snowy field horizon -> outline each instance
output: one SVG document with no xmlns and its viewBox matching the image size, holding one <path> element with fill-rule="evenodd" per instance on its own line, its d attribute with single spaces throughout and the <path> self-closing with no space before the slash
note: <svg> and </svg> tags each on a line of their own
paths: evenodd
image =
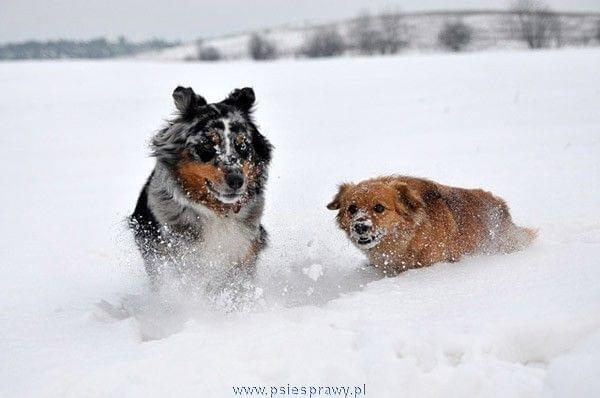
<svg viewBox="0 0 600 398">
<path fill-rule="evenodd" d="M 592 397 L 600 395 L 600 125 L 600 48 L 547 51 L 495 51 L 482 53 L 410 55 L 268 62 L 188 63 L 114 61 L 0 62 L 0 117 L 6 130 L 0 137 L 2 155 L 1 236 L 0 397 L 148 397 L 181 396 L 232 397 L 234 386 L 366 386 L 366 397 Z M 191 86 L 211 102 L 220 100 L 235 87 L 253 86 L 257 97 L 256 120 L 275 148 L 267 190 L 264 223 L 270 235 L 269 248 L 260 255 L 253 291 L 241 303 L 232 297 L 152 296 L 141 260 L 125 222 L 155 161 L 149 157 L 148 140 L 173 112 L 171 93 L 177 85 Z M 538 228 L 539 239 L 527 250 L 507 255 L 477 256 L 407 272 L 395 278 L 381 278 L 334 224 L 334 213 L 325 208 L 339 183 L 390 174 L 416 175 L 454 186 L 485 188 L 506 199 L 516 224 Z M 126 309 L 130 317 L 103 311 L 101 302 Z"/>
</svg>

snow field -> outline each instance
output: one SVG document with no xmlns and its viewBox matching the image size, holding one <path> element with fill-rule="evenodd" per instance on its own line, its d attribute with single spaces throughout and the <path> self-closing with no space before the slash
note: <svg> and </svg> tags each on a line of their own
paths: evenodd
<svg viewBox="0 0 600 398">
<path fill-rule="evenodd" d="M 0 99 L 2 183 L 0 300 L 0 397 L 200 396 L 230 397 L 233 385 L 367 385 L 367 396 L 591 397 L 600 394 L 600 206 L 600 112 L 599 50 L 577 50 L 337 59 L 317 61 L 237 62 L 211 65 L 139 62 L 28 62 L 0 64 Z M 264 223 L 271 236 L 270 248 L 261 255 L 255 285 L 240 303 L 230 296 L 189 298 L 174 291 L 160 297 L 149 295 L 141 261 L 123 221 L 132 210 L 139 190 L 153 165 L 145 143 L 172 109 L 170 93 L 178 84 L 189 85 L 212 102 L 220 100 L 234 87 L 253 86 L 258 98 L 256 121 L 276 147 L 270 175 Z M 456 264 L 442 264 L 382 280 L 334 224 L 334 213 L 325 209 L 338 183 L 392 173 L 411 174 L 465 187 L 482 187 L 506 198 L 517 224 L 539 228 L 539 240 L 526 251 L 503 256 L 471 257 Z M 124 307 L 135 316 L 117 320 L 94 305 L 102 300 Z"/>
</svg>

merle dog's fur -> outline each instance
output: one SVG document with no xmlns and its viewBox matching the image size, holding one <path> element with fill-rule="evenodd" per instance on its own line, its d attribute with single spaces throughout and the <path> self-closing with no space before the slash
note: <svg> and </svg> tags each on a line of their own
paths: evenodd
<svg viewBox="0 0 600 398">
<path fill-rule="evenodd" d="M 141 192 L 135 209 L 128 222 L 134 232 L 135 240 L 144 260 L 147 273 L 154 280 L 163 266 L 179 267 L 184 263 L 189 266 L 192 262 L 221 263 L 225 261 L 233 265 L 243 265 L 252 268 L 257 254 L 265 244 L 266 233 L 260 222 L 264 204 L 263 192 L 267 178 L 267 167 L 271 158 L 272 146 L 259 131 L 252 117 L 255 96 L 251 88 L 235 89 L 224 101 L 210 104 L 190 88 L 177 87 L 173 93 L 177 113 L 173 119 L 152 138 L 151 145 L 152 154 L 156 159 L 156 164 Z M 212 207 L 195 198 L 182 183 L 178 171 L 183 158 L 201 167 L 213 167 L 224 175 L 228 173 L 241 173 L 242 165 L 254 169 L 251 179 L 246 176 L 243 201 L 238 204 L 230 205 L 224 198 L 221 204 L 218 195 L 210 198 Z M 245 137 L 244 150 L 230 142 L 234 135 Z M 222 141 L 217 144 L 207 144 L 207 134 L 214 134 L 215 130 Z M 206 189 L 209 180 L 193 182 Z M 245 252 L 249 252 L 250 261 L 244 261 Z"/>
</svg>

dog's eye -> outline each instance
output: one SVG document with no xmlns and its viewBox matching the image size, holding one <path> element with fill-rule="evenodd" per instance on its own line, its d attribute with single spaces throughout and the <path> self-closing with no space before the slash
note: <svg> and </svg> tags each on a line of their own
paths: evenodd
<svg viewBox="0 0 600 398">
<path fill-rule="evenodd" d="M 246 137 L 242 134 L 237 134 L 235 138 L 235 144 L 238 145 L 238 146 L 243 144 L 246 143 Z"/>
<path fill-rule="evenodd" d="M 383 213 L 385 209 L 385 207 L 381 204 L 377 203 L 373 208 L 373 210 L 377 213 Z"/>
<path fill-rule="evenodd" d="M 207 162 L 211 160 L 215 157 L 216 153 L 215 147 L 213 146 L 208 143 L 203 143 L 196 147 L 196 152 L 202 162 Z"/>
<path fill-rule="evenodd" d="M 214 145 L 218 145 L 220 142 L 220 134 L 215 131 L 211 131 L 206 135 L 209 141 Z"/>
<path fill-rule="evenodd" d="M 358 209 L 356 205 L 353 204 L 349 206 L 348 209 L 349 214 L 353 215 L 354 214 L 358 211 Z"/>
<path fill-rule="evenodd" d="M 242 156 L 246 156 L 247 155 L 249 151 L 249 147 L 248 142 L 244 136 L 242 135 L 238 135 L 235 140 L 235 145 L 237 150 Z"/>
</svg>

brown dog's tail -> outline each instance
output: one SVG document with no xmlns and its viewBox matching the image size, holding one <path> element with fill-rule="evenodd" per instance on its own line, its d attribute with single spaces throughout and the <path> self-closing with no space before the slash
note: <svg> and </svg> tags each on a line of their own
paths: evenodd
<svg viewBox="0 0 600 398">
<path fill-rule="evenodd" d="M 521 250 L 533 243 L 537 236 L 537 230 L 532 228 L 519 227 L 519 226 L 512 224 L 508 229 L 506 234 L 503 240 L 502 251 L 507 253 Z"/>
<path fill-rule="evenodd" d="M 523 247 L 530 246 L 537 237 L 538 233 L 537 229 L 521 227 L 517 227 L 515 228 L 519 230 L 519 233 Z"/>
</svg>

